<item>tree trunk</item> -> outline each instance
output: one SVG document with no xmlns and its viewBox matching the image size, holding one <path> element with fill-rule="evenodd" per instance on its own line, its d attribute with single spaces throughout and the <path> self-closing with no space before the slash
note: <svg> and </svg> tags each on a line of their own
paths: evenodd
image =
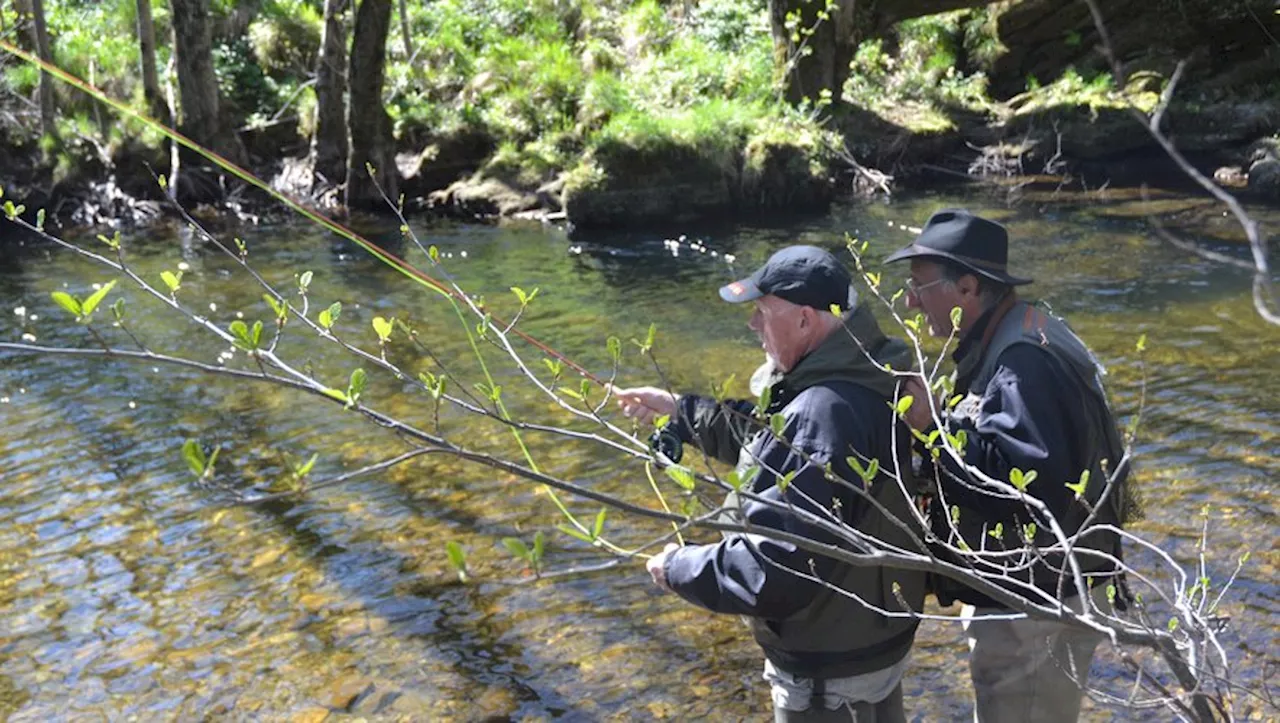
<svg viewBox="0 0 1280 723">
<path fill-rule="evenodd" d="M 391 0 L 361 0 L 356 13 L 349 74 L 350 93 L 348 119 L 348 127 L 352 130 L 350 152 L 346 181 L 346 203 L 349 208 L 386 208 L 382 193 L 394 200 L 398 195 L 398 171 L 395 163 L 391 121 L 384 108 L 382 94 L 385 77 L 385 53 L 391 15 Z M 372 167 L 375 177 L 369 176 L 368 166 Z"/>
<path fill-rule="evenodd" d="M 345 180 L 349 148 L 346 121 L 345 97 L 347 84 L 345 75 L 347 59 L 346 52 L 347 29 L 343 17 L 348 0 L 326 0 L 321 46 L 317 62 L 315 87 L 317 100 L 314 135 L 312 140 L 313 186 L 319 183 L 338 184 Z"/>
<path fill-rule="evenodd" d="M 139 44 L 141 72 L 145 99 L 148 110 L 152 117 L 167 125 L 171 125 L 172 119 L 169 108 L 160 91 L 156 67 L 156 48 L 154 27 L 151 9 L 151 0 L 136 0 L 137 16 L 137 31 Z"/>
<path fill-rule="evenodd" d="M 42 71 L 40 77 L 38 95 L 42 133 L 47 135 L 55 133 L 54 117 L 56 112 L 53 84 L 54 80 L 49 73 Z M 52 63 L 52 56 L 42 0 L 31 0 L 30 8 L 32 16 L 34 37 L 37 54 L 40 59 L 47 63 Z"/>
<path fill-rule="evenodd" d="M 245 150 L 233 132 L 224 128 L 219 113 L 218 87 L 213 65 L 209 5 L 207 0 L 170 0 L 181 112 L 181 131 L 192 140 L 236 162 L 244 162 Z"/>
<path fill-rule="evenodd" d="M 880 3 L 873 0 L 835 0 L 828 11 L 820 0 L 769 0 L 769 13 L 774 46 L 775 66 L 784 84 L 784 98 L 793 104 L 806 100 L 817 102 L 827 90 L 833 103 L 840 102 L 843 85 L 849 74 L 849 66 L 860 43 L 879 34 L 894 23 L 904 20 L 963 8 L 985 6 L 988 0 L 901 0 L 890 3 Z"/>
<path fill-rule="evenodd" d="M 414 60 L 414 51 L 410 29 L 410 24 L 408 16 L 406 0 L 399 0 L 398 10 L 401 22 L 401 28 L 406 61 L 412 65 Z"/>
</svg>

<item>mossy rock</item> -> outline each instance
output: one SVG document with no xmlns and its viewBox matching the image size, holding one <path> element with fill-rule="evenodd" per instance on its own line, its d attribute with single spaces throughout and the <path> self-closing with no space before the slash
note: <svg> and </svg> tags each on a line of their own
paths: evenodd
<svg viewBox="0 0 1280 723">
<path fill-rule="evenodd" d="M 609 227 L 677 223 L 729 214 L 749 215 L 772 211 L 804 211 L 824 208 L 831 198 L 831 184 L 828 179 L 829 158 L 821 139 L 766 126 L 736 143 L 699 148 L 674 142 L 640 147 L 608 142 L 593 149 L 565 178 L 564 207 L 569 220 L 579 227 Z"/>
</svg>

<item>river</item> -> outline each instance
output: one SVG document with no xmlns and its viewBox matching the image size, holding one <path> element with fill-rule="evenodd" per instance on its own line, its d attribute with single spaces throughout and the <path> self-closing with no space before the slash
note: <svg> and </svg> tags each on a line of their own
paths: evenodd
<svg viewBox="0 0 1280 723">
<path fill-rule="evenodd" d="M 549 496 L 529 483 L 453 459 L 430 457 L 290 500 L 255 506 L 231 506 L 214 490 L 195 484 L 178 449 L 187 438 L 218 446 L 221 484 L 278 489 L 290 465 L 317 453 L 316 480 L 404 451 L 399 438 L 328 401 L 293 391 L 156 364 L 0 354 L 0 720 L 432 720 L 767 719 L 760 655 L 739 620 L 707 614 L 654 590 L 639 562 L 587 574 L 532 581 L 500 540 L 546 533 L 548 572 L 610 559 L 554 529 L 557 514 Z M 608 334 L 625 341 L 620 381 L 655 384 L 659 376 L 628 341 L 658 324 L 657 357 L 675 387 L 699 392 L 735 373 L 740 394 L 760 355 L 743 309 L 720 302 L 715 289 L 790 241 L 840 247 L 844 232 L 869 242 L 876 259 L 905 242 L 934 208 L 963 204 L 1007 222 L 1014 237 L 1011 268 L 1037 280 L 1028 290 L 1065 315 L 1107 366 L 1114 404 L 1126 422 L 1138 408 L 1144 372 L 1133 347 L 1140 334 L 1148 337 L 1137 469 L 1147 515 L 1132 528 L 1186 564 L 1193 561 L 1207 508 L 1211 579 L 1223 582 L 1246 551 L 1252 554 L 1222 605 L 1232 620 L 1225 638 L 1242 684 L 1257 691 L 1276 668 L 1280 607 L 1274 486 L 1280 466 L 1280 332 L 1252 311 L 1247 273 L 1190 257 L 1152 236 L 1135 193 L 1114 190 L 1085 194 L 942 192 L 837 207 L 825 216 L 785 223 L 574 236 L 534 226 L 425 225 L 417 229 L 463 286 L 503 315 L 516 308 L 510 286 L 541 289 L 520 326 L 600 373 L 609 371 Z M 450 306 L 357 249 L 299 222 L 237 229 L 256 268 L 287 289 L 302 271 L 312 271 L 312 309 L 342 301 L 341 335 L 377 353 L 373 316 L 407 319 L 450 370 L 474 380 L 479 373 Z M 32 245 L 0 263 L 0 339 L 92 347 L 93 339 L 52 303 L 48 292 L 64 288 L 80 296 L 111 273 L 63 250 Z M 186 264 L 179 298 L 220 324 L 271 318 L 260 288 L 210 247 L 176 230 L 125 237 L 131 262 L 146 279 Z M 956 624 L 923 625 L 904 688 L 912 720 L 959 720 L 971 714 L 963 637 Z M 530 432 L 529 451 L 544 470 L 589 486 L 655 505 L 640 468 L 596 445 Z M 151 347 L 216 364 L 226 345 L 122 283 L 108 299 L 127 297 L 130 328 Z M 357 362 L 337 346 L 309 337 L 288 325 L 280 352 L 338 388 Z M 431 398 L 371 366 L 364 401 L 427 428 L 434 425 Z M 1159 202 L 1178 225 L 1243 258 L 1230 220 L 1206 202 L 1170 195 Z M 446 437 L 513 459 L 521 458 L 510 432 L 488 420 L 446 409 L 438 421 Z M 490 351 L 486 356 L 515 416 L 560 424 L 568 419 Z M 660 527 L 613 513 L 605 526 L 609 539 L 633 545 Z M 1123 693 L 1127 675 L 1105 651 L 1094 664 L 1094 681 Z M 387 355 L 412 373 L 437 367 L 398 337 Z M 464 546 L 472 578 L 461 584 L 445 558 L 449 539 Z M 392 229 L 377 236 L 423 267 L 426 260 Z M 662 240 L 682 233 L 706 248 L 673 254 Z M 1085 719 L 1105 721 L 1117 713 L 1087 701 Z M 1265 228 L 1280 229 L 1280 212 L 1259 210 Z M 1117 714 L 1123 719 L 1169 719 L 1157 712 Z M 597 506 L 570 500 L 571 507 L 593 519 Z M 1155 566 L 1149 553 L 1130 556 L 1140 570 Z M 125 347 L 129 339 L 102 323 L 103 334 Z M 889 268 L 885 283 L 900 284 L 904 268 Z M 1245 713 L 1257 707 L 1244 693 L 1236 700 Z M 252 369 L 241 352 L 225 364 Z M 522 347 L 544 378 L 540 355 Z"/>
</svg>

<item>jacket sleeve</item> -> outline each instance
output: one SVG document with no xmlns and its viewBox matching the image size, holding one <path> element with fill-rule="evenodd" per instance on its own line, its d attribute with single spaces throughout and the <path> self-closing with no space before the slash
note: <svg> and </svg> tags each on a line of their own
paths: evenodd
<svg viewBox="0 0 1280 723">
<path fill-rule="evenodd" d="M 965 429 L 967 438 L 964 454 L 966 462 L 994 478 L 1008 481 L 1010 469 L 1035 470 L 1038 475 L 1026 491 L 1045 503 L 1057 515 L 1070 504 L 1070 493 L 1064 485 L 1079 476 L 1074 454 L 1075 444 L 1070 429 L 1073 417 L 1064 401 L 1084 393 L 1050 354 L 1030 344 L 1016 344 L 1001 354 L 996 372 L 985 388 L 976 419 L 960 422 L 953 429 Z M 1025 505 L 1017 499 L 994 496 L 979 489 L 953 459 L 943 457 L 947 473 L 939 476 L 948 501 L 1003 519 L 1026 516 Z"/>
<path fill-rule="evenodd" d="M 717 402 L 713 399 L 697 395 L 682 395 L 677 402 L 676 432 L 685 443 L 695 444 L 711 457 L 728 464 L 736 464 L 741 447 L 758 427 L 752 420 L 754 402 L 739 400 Z"/>
<path fill-rule="evenodd" d="M 665 562 L 667 585 L 684 599 L 715 612 L 746 615 L 776 620 L 784 619 L 804 609 L 824 587 L 789 571 L 796 570 L 825 579 L 829 577 L 835 561 L 791 544 L 757 535 L 736 533 L 713 545 L 687 546 L 674 551 Z M 803 420 L 789 418 L 783 436 L 797 441 L 795 447 L 806 450 L 809 462 L 772 436 L 757 456 L 761 471 L 752 487 L 756 494 L 773 501 L 786 503 L 819 515 L 830 514 L 833 485 L 826 480 L 821 466 L 831 460 L 834 468 L 844 464 L 831 459 L 830 447 L 816 449 L 804 442 L 805 428 L 815 423 L 839 428 L 842 437 L 859 434 L 866 423 L 847 412 L 835 418 L 818 414 Z M 834 543 L 834 537 L 783 509 L 772 508 L 760 502 L 745 500 L 742 511 L 748 526 L 781 530 L 821 542 Z M 777 486 L 778 474 L 796 473 L 784 492 Z M 837 471 L 848 479 L 859 480 L 849 472 Z"/>
</svg>

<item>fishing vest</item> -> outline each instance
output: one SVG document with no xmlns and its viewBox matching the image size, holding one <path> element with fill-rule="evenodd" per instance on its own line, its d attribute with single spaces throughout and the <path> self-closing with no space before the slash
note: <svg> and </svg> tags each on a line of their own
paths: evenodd
<svg viewBox="0 0 1280 723">
<path fill-rule="evenodd" d="M 1067 510 L 1052 510 L 1067 536 L 1075 534 L 1088 518 L 1090 510 L 1102 505 L 1090 526 L 1107 523 L 1119 527 L 1125 517 L 1127 468 L 1119 471 L 1116 484 L 1103 502 L 1102 497 L 1109 479 L 1123 459 L 1124 445 L 1117 428 L 1102 383 L 1105 370 L 1092 353 L 1062 320 L 1026 302 L 1017 301 L 1001 319 L 985 349 L 977 350 L 958 365 L 956 392 L 967 394 L 951 413 L 952 418 L 976 421 L 983 393 L 998 369 L 1000 356 L 1015 344 L 1032 344 L 1051 355 L 1074 380 L 1081 393 L 1077 398 L 1063 402 L 1083 404 L 1087 428 L 1073 430 L 1081 442 L 1081 449 L 1094 450 L 1082 469 L 1090 470 L 1089 481 L 1079 500 L 1074 501 Z M 1120 537 L 1115 533 L 1098 530 L 1081 536 L 1079 543 L 1081 568 L 1085 573 L 1114 569 L 1114 563 L 1098 556 L 1089 555 L 1087 550 L 1098 550 L 1120 558 Z M 985 520 L 981 514 L 961 508 L 960 519 L 956 526 L 965 540 L 972 546 L 983 540 Z M 1058 574 L 1039 564 L 1035 569 L 1036 586 L 1057 585 Z M 1021 531 L 1005 529 L 1004 542 L 1009 547 L 1022 547 Z M 1035 536 L 1038 544 L 1052 544 L 1054 540 L 1045 529 L 1040 529 Z M 1032 485 L 1075 483 L 1079 480 L 1054 480 L 1037 478 Z M 1046 556 L 1051 567 L 1061 566 L 1061 555 Z"/>
<path fill-rule="evenodd" d="M 909 617 L 887 617 L 869 609 L 865 604 L 829 588 L 823 588 L 806 608 L 781 621 L 750 617 L 743 618 L 773 664 L 795 676 L 825 679 L 847 677 L 884 669 L 898 662 L 909 652 L 919 620 Z M 897 613 L 923 610 L 926 576 L 923 572 L 868 566 L 837 564 L 828 583 L 878 608 Z M 910 536 L 872 505 L 858 505 L 858 518 L 844 522 L 899 549 L 923 552 Z M 871 486 L 870 494 L 894 517 L 914 527 L 909 501 L 903 496 L 896 481 L 882 473 Z M 741 449 L 737 467 L 740 475 L 753 465 L 769 433 L 763 430 Z M 731 510 L 737 510 L 736 495 L 731 494 L 726 506 Z M 900 469 L 910 470 L 909 460 L 902 458 Z M 914 491 L 914 480 L 908 479 L 908 489 Z M 923 540 L 923 531 L 916 530 L 917 540 Z"/>
</svg>

